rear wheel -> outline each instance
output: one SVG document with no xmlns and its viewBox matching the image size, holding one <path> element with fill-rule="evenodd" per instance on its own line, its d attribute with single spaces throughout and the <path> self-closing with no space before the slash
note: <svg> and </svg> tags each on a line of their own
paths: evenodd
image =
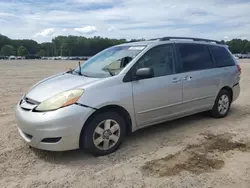
<svg viewBox="0 0 250 188">
<path fill-rule="evenodd" d="M 222 89 L 224 90 L 221 90 L 217 97 L 214 105 L 212 111 L 212 116 L 218 118 L 223 118 L 223 117 L 227 116 L 228 113 L 230 109 L 231 105 L 231 99 L 232 97 L 230 92 L 226 90 Z"/>
<path fill-rule="evenodd" d="M 88 124 L 84 131 L 80 141 L 82 146 L 84 150 L 96 156 L 100 156 L 109 154 L 113 152 L 118 149 L 118 148 L 122 142 L 125 136 L 126 130 L 126 125 L 124 120 L 120 115 L 115 112 L 107 112 L 105 113 L 101 113 L 96 115 Z"/>
</svg>

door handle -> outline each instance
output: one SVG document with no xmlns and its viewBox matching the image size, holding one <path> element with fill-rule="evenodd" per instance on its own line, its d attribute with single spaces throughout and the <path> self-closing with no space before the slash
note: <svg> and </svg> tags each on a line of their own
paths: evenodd
<svg viewBox="0 0 250 188">
<path fill-rule="evenodd" d="M 185 76 L 183 79 L 183 80 L 188 81 L 192 79 L 192 77 L 190 76 Z"/>
<path fill-rule="evenodd" d="M 181 79 L 180 79 L 176 77 L 177 78 L 173 78 L 172 82 L 175 83 L 177 83 L 181 81 Z"/>
</svg>

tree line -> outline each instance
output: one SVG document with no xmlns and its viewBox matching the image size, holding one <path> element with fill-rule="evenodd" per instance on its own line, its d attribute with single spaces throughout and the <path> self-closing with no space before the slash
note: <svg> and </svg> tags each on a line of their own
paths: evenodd
<svg viewBox="0 0 250 188">
<path fill-rule="evenodd" d="M 82 36 L 58 36 L 52 39 L 52 42 L 38 43 L 36 41 L 27 39 L 20 40 L 18 39 L 11 39 L 6 36 L 0 34 L 0 55 L 7 56 L 12 56 L 10 55 L 19 56 L 33 55 L 44 56 L 92 56 L 102 50 L 115 45 L 124 43 L 145 40 L 143 39 L 135 39 L 128 41 L 125 39 L 114 39 L 98 37 L 87 38 Z M 226 42 L 220 41 L 227 44 L 232 53 L 250 53 L 250 41 L 246 40 L 239 39 L 235 39 Z"/>
</svg>

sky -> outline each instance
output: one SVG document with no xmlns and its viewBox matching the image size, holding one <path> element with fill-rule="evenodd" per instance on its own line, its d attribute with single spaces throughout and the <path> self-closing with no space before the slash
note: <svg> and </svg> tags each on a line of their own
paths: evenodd
<svg viewBox="0 0 250 188">
<path fill-rule="evenodd" d="M 113 38 L 117 38 L 134 39 L 143 38 L 147 39 L 168 36 L 200 37 L 219 40 L 230 40 L 234 38 L 250 39 L 250 0 L 0 0 L 0 34 L 5 35 L 13 39 L 33 39 L 39 42 L 51 41 L 55 37 L 59 35 L 73 35 L 89 37 L 97 36 Z"/>
</svg>

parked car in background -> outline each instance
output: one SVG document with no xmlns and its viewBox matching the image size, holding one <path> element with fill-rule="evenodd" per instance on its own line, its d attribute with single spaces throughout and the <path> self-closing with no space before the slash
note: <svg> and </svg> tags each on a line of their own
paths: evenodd
<svg viewBox="0 0 250 188">
<path fill-rule="evenodd" d="M 61 60 L 67 60 L 67 57 L 63 56 L 62 55 Z"/>
<path fill-rule="evenodd" d="M 250 58 L 250 54 L 241 54 L 242 58 L 246 59 L 244 58 Z"/>
<path fill-rule="evenodd" d="M 25 56 L 25 59 L 41 59 L 41 57 L 37 55 L 32 54 L 28 54 L 30 55 Z"/>
<path fill-rule="evenodd" d="M 48 60 L 48 57 L 41 57 L 42 60 Z"/>
<path fill-rule="evenodd" d="M 8 56 L 0 56 L 0 60 L 7 60 L 8 58 Z"/>
<path fill-rule="evenodd" d="M 70 60 L 81 60 L 77 57 L 70 57 Z"/>
<path fill-rule="evenodd" d="M 10 56 L 9 59 L 11 60 L 15 60 L 16 58 L 16 56 Z"/>
<path fill-rule="evenodd" d="M 72 57 L 66 57 L 61 59 L 70 60 L 82 60 L 86 61 L 89 57 L 79 56 L 76 56 Z"/>
<path fill-rule="evenodd" d="M 80 59 L 85 61 L 88 60 L 88 57 L 81 57 Z"/>
<path fill-rule="evenodd" d="M 25 58 L 21 56 L 17 56 L 17 59 L 20 60 L 25 59 Z"/>
<path fill-rule="evenodd" d="M 74 70 L 57 74 L 41 81 L 31 88 L 18 102 L 16 109 L 16 118 L 20 135 L 27 143 L 34 147 L 46 150 L 60 151 L 80 148 L 94 155 L 106 155 L 115 151 L 124 140 L 127 134 L 142 128 L 204 111 L 210 111 L 213 117 L 220 118 L 227 116 L 232 102 L 238 98 L 240 91 L 240 80 L 241 68 L 226 46 L 217 41 L 204 39 L 177 37 L 166 37 L 148 41 L 128 43 L 111 47 L 99 53 Z"/>
<path fill-rule="evenodd" d="M 242 57 L 242 55 L 240 54 L 236 54 L 236 55 L 240 60 Z"/>
<path fill-rule="evenodd" d="M 56 56 L 58 57 L 54 57 L 54 60 L 61 60 L 62 59 L 61 56 Z"/>
<path fill-rule="evenodd" d="M 238 54 L 235 54 L 233 55 L 236 60 L 238 60 L 240 58 L 236 55 Z"/>
<path fill-rule="evenodd" d="M 242 59 L 249 58 L 250 58 L 250 54 L 236 54 L 234 55 L 240 59 L 241 59 L 244 58 Z"/>
</svg>

